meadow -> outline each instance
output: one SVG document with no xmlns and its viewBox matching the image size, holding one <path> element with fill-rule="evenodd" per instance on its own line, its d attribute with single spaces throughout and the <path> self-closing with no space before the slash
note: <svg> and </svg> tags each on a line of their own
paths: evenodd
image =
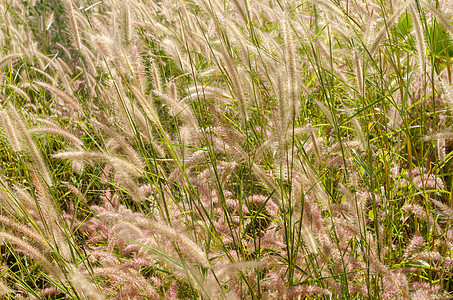
<svg viewBox="0 0 453 300">
<path fill-rule="evenodd" d="M 0 0 L 0 299 L 453 299 L 453 121 L 452 59 L 453 55 L 453 1 L 444 0 L 300 0 Z"/>
</svg>

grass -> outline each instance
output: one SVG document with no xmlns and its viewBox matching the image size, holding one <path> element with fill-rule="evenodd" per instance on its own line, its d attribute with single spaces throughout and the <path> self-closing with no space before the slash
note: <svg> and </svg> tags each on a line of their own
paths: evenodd
<svg viewBox="0 0 453 300">
<path fill-rule="evenodd" d="M 0 0 L 0 242 L 0 296 L 9 299 L 450 299 L 453 291 L 452 123 L 453 95 L 451 64 L 453 29 L 449 1 L 282 1 L 202 0 L 157 2 L 150 0 L 126 1 L 57 0 L 16 1 Z"/>
</svg>

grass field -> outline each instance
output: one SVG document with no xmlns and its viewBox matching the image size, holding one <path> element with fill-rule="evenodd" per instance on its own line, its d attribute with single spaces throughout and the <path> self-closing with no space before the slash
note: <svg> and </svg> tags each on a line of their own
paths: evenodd
<svg viewBox="0 0 453 300">
<path fill-rule="evenodd" d="M 453 299 L 453 87 L 452 83 L 453 31 L 453 2 L 445 0 L 316 0 L 312 1 L 272 0 L 0 0 L 0 298 L 8 299 Z"/>
</svg>

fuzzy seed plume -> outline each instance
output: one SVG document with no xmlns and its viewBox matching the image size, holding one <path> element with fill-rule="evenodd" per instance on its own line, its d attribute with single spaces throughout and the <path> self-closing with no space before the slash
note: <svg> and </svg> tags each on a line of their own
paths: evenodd
<svg viewBox="0 0 453 300">
<path fill-rule="evenodd" d="M 16 151 L 21 151 L 22 147 L 19 139 L 20 135 L 20 134 L 13 125 L 12 121 L 7 111 L 3 109 L 1 110 L 0 111 L 0 123 L 2 128 L 6 134 L 12 148 Z"/>
<path fill-rule="evenodd" d="M 409 4 L 409 10 L 411 14 L 414 26 L 415 35 L 416 39 L 416 46 L 418 54 L 418 63 L 421 75 L 422 74 L 424 74 L 426 69 L 426 47 L 423 28 L 419 15 L 416 10 L 417 5 L 415 0 Z"/>
<path fill-rule="evenodd" d="M 0 58 L 0 69 L 6 62 L 11 61 L 19 57 L 20 57 L 24 55 L 21 53 L 12 53 Z"/>
<path fill-rule="evenodd" d="M 160 71 L 155 61 L 153 60 L 151 60 L 151 74 L 153 81 L 154 89 L 161 93 L 163 93 L 163 89 L 162 88 Z"/>
<path fill-rule="evenodd" d="M 362 70 L 363 66 L 362 65 L 361 59 L 357 50 L 355 50 L 354 53 L 354 64 L 355 70 L 356 84 L 359 94 L 362 95 L 364 91 L 363 77 Z"/>
<path fill-rule="evenodd" d="M 32 246 L 21 239 L 17 237 L 10 234 L 4 232 L 0 232 L 0 239 L 1 239 L 15 245 L 26 254 L 35 260 L 44 267 L 46 271 L 47 271 L 58 279 L 63 277 L 61 270 L 51 263 L 46 257 L 41 254 L 41 251 Z"/>
<path fill-rule="evenodd" d="M 290 120 L 294 119 L 297 113 L 299 107 L 298 94 L 298 89 L 296 77 L 296 52 L 292 35 L 290 21 L 290 17 L 287 13 L 284 17 L 283 27 L 284 33 L 285 51 L 286 55 L 285 60 L 286 67 L 288 74 L 288 87 L 289 109 L 289 113 L 288 115 Z"/>
<path fill-rule="evenodd" d="M 68 104 L 73 107 L 76 111 L 80 111 L 82 108 L 77 100 L 75 99 L 67 93 L 53 86 L 43 82 L 38 81 L 34 81 L 33 84 L 44 88 L 49 91 L 63 100 Z"/>
<path fill-rule="evenodd" d="M 0 296 L 5 296 L 5 295 L 10 293 L 14 293 L 14 291 L 10 288 L 2 281 L 0 281 Z"/>
<path fill-rule="evenodd" d="M 123 3 L 124 5 L 123 10 L 124 8 L 124 24 L 125 40 L 127 44 L 131 42 L 132 36 L 132 30 L 130 5 L 129 0 L 125 0 Z"/>
<path fill-rule="evenodd" d="M 28 127 L 23 120 L 13 105 L 9 102 L 9 111 L 11 112 L 11 116 L 14 118 L 20 134 L 24 141 L 24 143 L 30 154 L 33 160 L 35 166 L 40 175 L 44 180 L 48 186 L 52 186 L 52 180 L 46 164 L 43 159 L 42 155 L 33 139 L 30 134 Z"/>
<path fill-rule="evenodd" d="M 49 245 L 49 244 L 46 240 L 38 231 L 31 229 L 27 226 L 16 221 L 9 217 L 5 216 L 0 216 L 0 223 L 1 223 L 10 228 L 16 232 L 19 232 L 25 236 L 29 238 L 42 249 L 47 253 L 51 253 L 52 249 Z"/>
<path fill-rule="evenodd" d="M 27 93 L 26 93 L 19 87 L 15 85 L 9 84 L 8 83 L 8 87 L 12 89 L 12 90 L 23 97 L 23 98 L 29 102 L 31 102 L 31 100 Z"/>
<path fill-rule="evenodd" d="M 386 24 L 381 28 L 374 38 L 368 49 L 371 56 L 373 56 L 376 52 L 382 40 L 386 35 L 388 31 L 394 24 L 398 19 L 400 16 L 408 6 L 408 4 L 404 4 L 399 8 L 386 20 Z"/>
<path fill-rule="evenodd" d="M 53 127 L 38 127 L 30 129 L 30 133 L 34 134 L 38 133 L 39 134 L 49 134 L 61 136 L 71 142 L 71 144 L 79 150 L 83 150 L 83 142 L 78 138 L 74 135 L 62 129 Z"/>
<path fill-rule="evenodd" d="M 453 89 L 452 85 L 447 82 L 446 80 L 442 79 L 440 79 L 440 82 L 442 86 L 444 92 L 445 98 L 446 103 L 448 108 L 453 115 Z"/>
<path fill-rule="evenodd" d="M 247 118 L 247 103 L 239 76 L 239 75 L 235 66 L 233 63 L 231 56 L 228 51 L 224 46 L 223 57 L 224 62 L 225 74 L 229 78 L 231 86 L 232 93 L 234 94 L 239 106 L 239 115 L 242 122 L 245 122 Z"/>
<path fill-rule="evenodd" d="M 76 48 L 80 53 L 82 48 L 81 45 L 81 41 L 77 20 L 75 14 L 74 8 L 73 7 L 72 0 L 65 0 L 66 7 L 71 29 L 72 31 L 72 37 L 75 48 Z"/>
<path fill-rule="evenodd" d="M 184 234 L 178 232 L 173 228 L 158 222 L 147 222 L 147 225 L 158 233 L 168 238 L 177 243 L 187 256 L 194 259 L 205 267 L 209 267 L 210 264 L 203 251 L 197 244 Z"/>
<path fill-rule="evenodd" d="M 90 160 L 111 164 L 116 170 L 121 171 L 130 175 L 140 177 L 143 171 L 141 167 L 135 165 L 120 158 L 113 156 L 101 153 L 82 151 L 68 151 L 66 152 L 61 152 L 53 155 L 54 158 L 61 159 L 68 159 L 81 161 L 85 160 L 86 161 L 92 161 Z"/>
</svg>

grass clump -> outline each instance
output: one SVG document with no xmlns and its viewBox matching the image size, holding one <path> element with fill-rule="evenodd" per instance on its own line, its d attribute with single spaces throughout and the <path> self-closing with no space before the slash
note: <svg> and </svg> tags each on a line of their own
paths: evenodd
<svg viewBox="0 0 453 300">
<path fill-rule="evenodd" d="M 377 1 L 204 1 L 125 1 L 0 1 L 0 118 L 0 295 L 6 299 L 446 299 L 452 297 L 453 246 L 452 169 L 452 122 L 453 92 L 451 70 L 452 12 L 446 1 L 392 1 L 387 4 Z"/>
</svg>

